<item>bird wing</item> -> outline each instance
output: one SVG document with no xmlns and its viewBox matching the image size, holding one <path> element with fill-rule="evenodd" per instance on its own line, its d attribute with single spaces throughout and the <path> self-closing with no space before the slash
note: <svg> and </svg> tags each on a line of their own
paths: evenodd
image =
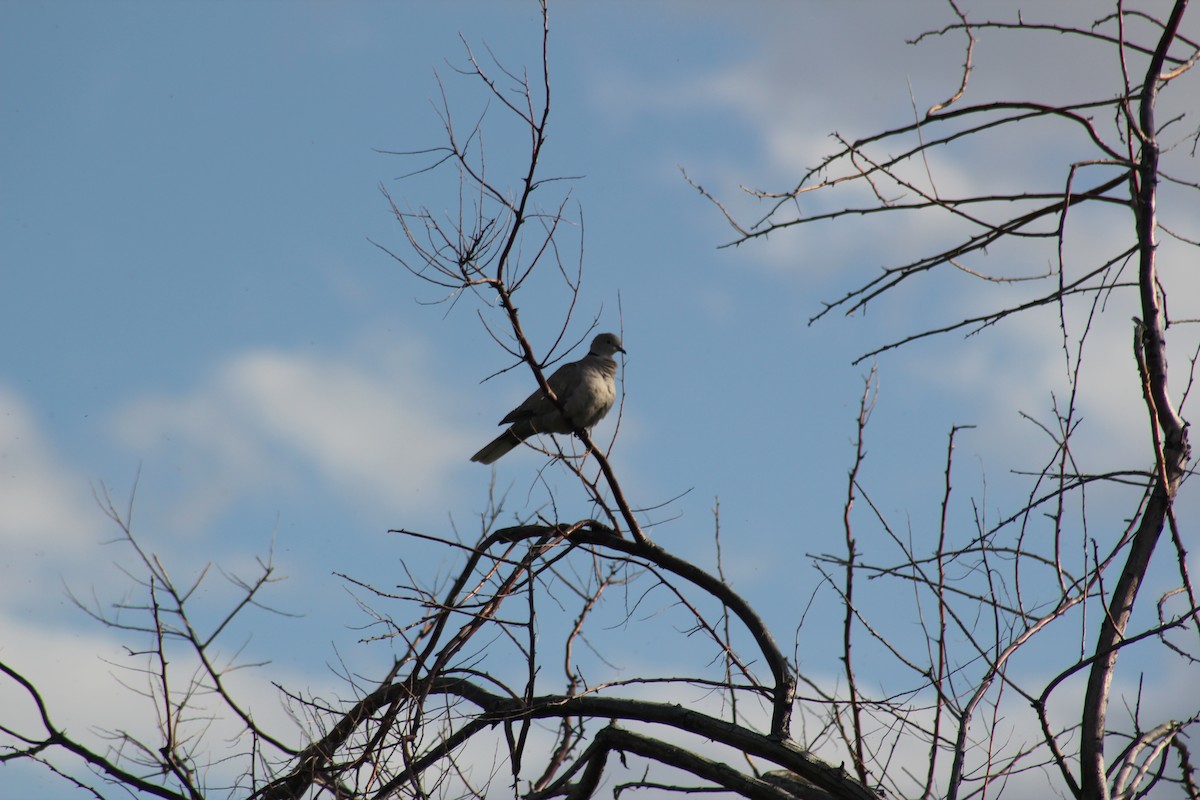
<svg viewBox="0 0 1200 800">
<path fill-rule="evenodd" d="M 532 420 L 535 424 L 538 420 L 553 417 L 562 418 L 558 408 L 539 388 L 501 420 L 500 425 Z M 573 392 L 580 384 L 582 371 L 581 362 L 577 361 L 562 365 L 546 381 L 560 403 L 565 404 Z"/>
</svg>

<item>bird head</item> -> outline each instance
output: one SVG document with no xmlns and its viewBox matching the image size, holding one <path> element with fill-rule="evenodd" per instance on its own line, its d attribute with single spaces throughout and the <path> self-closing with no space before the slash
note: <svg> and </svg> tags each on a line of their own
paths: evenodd
<svg viewBox="0 0 1200 800">
<path fill-rule="evenodd" d="M 620 337 L 613 333 L 601 333 L 595 337 L 591 345 L 590 354 L 607 357 L 611 357 L 617 352 L 625 353 Z"/>
</svg>

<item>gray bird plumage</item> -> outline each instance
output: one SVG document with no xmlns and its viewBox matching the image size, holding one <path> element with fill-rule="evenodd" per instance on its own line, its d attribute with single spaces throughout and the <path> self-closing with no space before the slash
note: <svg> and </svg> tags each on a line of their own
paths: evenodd
<svg viewBox="0 0 1200 800">
<path fill-rule="evenodd" d="M 609 412 L 616 399 L 615 375 L 617 366 L 613 357 L 616 352 L 625 352 L 619 337 L 612 333 L 602 333 L 594 338 L 588 355 L 582 359 L 559 367 L 546 381 L 566 413 L 566 417 L 553 402 L 539 389 L 501 420 L 500 425 L 511 424 L 507 430 L 472 456 L 471 461 L 491 465 L 530 436 L 539 433 L 570 433 L 579 428 L 591 428 Z"/>
</svg>

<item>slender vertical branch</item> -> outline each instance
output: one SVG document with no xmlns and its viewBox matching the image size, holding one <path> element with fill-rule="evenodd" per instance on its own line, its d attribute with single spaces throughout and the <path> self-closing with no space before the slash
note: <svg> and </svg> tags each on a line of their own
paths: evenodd
<svg viewBox="0 0 1200 800">
<path fill-rule="evenodd" d="M 948 556 L 948 518 L 952 488 L 952 469 L 955 437 L 958 431 L 976 427 L 972 425 L 953 425 L 948 435 L 944 476 L 944 488 L 940 511 L 939 535 L 935 558 L 937 573 L 934 587 L 938 610 L 938 626 L 935 641 L 935 659 L 932 678 L 936 696 L 929 760 L 929 767 L 926 780 L 925 797 L 932 796 L 938 754 L 941 747 L 941 732 L 943 716 L 946 712 L 946 692 L 945 683 L 948 679 L 947 632 L 948 597 L 947 593 L 946 560 Z M 951 770 L 951 798 L 955 790 L 956 780 L 961 774 L 961 751 L 956 750 L 954 763 Z M 964 727 L 969 724 L 969 720 L 960 718 L 960 726 Z"/>
<path fill-rule="evenodd" d="M 865 431 L 878 395 L 877 372 L 874 366 L 864 381 L 856 425 L 856 441 L 854 458 L 848 475 L 846 500 L 843 510 L 843 527 L 847 552 L 846 556 L 843 592 L 844 615 L 842 629 L 842 659 L 847 680 L 848 702 L 851 716 L 852 736 L 849 742 L 855 773 L 864 784 L 869 780 L 864 751 L 865 737 L 862 721 L 862 705 L 852 655 L 852 647 L 855 612 L 854 599 L 854 579 L 858 555 L 851 515 L 853 509 L 859 473 L 866 455 L 865 444 Z"/>
<path fill-rule="evenodd" d="M 1129 136 L 1137 139 L 1138 148 L 1133 203 L 1139 255 L 1138 284 L 1142 317 L 1135 334 L 1135 357 L 1152 428 L 1156 466 L 1152 493 L 1132 542 L 1126 563 L 1111 596 L 1096 645 L 1097 656 L 1090 671 L 1083 709 L 1080 760 L 1082 797 L 1086 800 L 1107 800 L 1109 793 L 1104 753 L 1108 699 L 1119 648 L 1152 555 L 1186 468 L 1189 452 L 1186 427 L 1175 411 L 1168 390 L 1165 333 L 1156 263 L 1157 195 L 1159 152 L 1155 116 L 1160 74 L 1187 6 L 1187 0 L 1176 0 L 1148 65 L 1139 96 L 1137 126 L 1131 122 Z"/>
</svg>

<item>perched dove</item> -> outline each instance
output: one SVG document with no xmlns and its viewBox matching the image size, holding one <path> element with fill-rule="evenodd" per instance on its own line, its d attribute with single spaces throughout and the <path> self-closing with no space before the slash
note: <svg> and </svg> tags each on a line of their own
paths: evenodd
<svg viewBox="0 0 1200 800">
<path fill-rule="evenodd" d="M 616 363 L 612 356 L 617 352 L 625 352 L 619 337 L 612 333 L 602 333 L 593 340 L 589 354 L 579 361 L 562 365 L 548 378 L 547 383 L 566 412 L 566 417 L 539 388 L 498 424 L 511 424 L 507 430 L 472 456 L 471 461 L 491 465 L 530 436 L 539 433 L 569 433 L 581 428 L 590 428 L 602 419 L 613 406 L 616 395 L 615 383 Z"/>
</svg>

